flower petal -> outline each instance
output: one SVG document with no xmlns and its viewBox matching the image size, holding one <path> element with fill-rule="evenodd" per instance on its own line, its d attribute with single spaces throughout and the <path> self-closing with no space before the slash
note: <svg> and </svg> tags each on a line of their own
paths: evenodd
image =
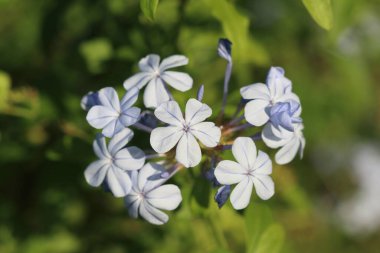
<svg viewBox="0 0 380 253">
<path fill-rule="evenodd" d="M 197 124 L 196 124 L 191 127 L 191 133 L 201 142 L 207 147 L 215 147 L 219 142 L 221 136 L 221 132 L 220 128 L 216 126 L 213 122 L 202 122 Z"/>
<path fill-rule="evenodd" d="M 185 115 L 185 119 L 187 123 L 191 126 L 201 122 L 212 115 L 212 111 L 210 107 L 207 105 L 195 99 L 191 98 L 192 99 L 189 99 L 186 105 Z"/>
<path fill-rule="evenodd" d="M 107 175 L 107 180 L 108 186 L 115 197 L 123 197 L 127 195 L 130 192 L 132 185 L 131 181 L 129 176 L 125 171 L 121 170 L 114 166 L 113 166 L 108 170 Z"/>
<path fill-rule="evenodd" d="M 232 146 L 232 152 L 234 156 L 237 161 L 242 167 L 248 171 L 254 168 L 255 160 L 256 160 L 257 152 L 256 147 L 254 142 L 251 138 L 247 137 L 240 137 L 236 138 Z"/>
<path fill-rule="evenodd" d="M 280 98 L 286 93 L 291 91 L 291 85 L 292 87 L 291 81 L 284 76 L 285 71 L 282 68 L 278 67 L 271 67 L 267 79 L 267 83 L 271 96 L 271 98 L 275 100 L 276 101 Z"/>
<path fill-rule="evenodd" d="M 161 73 L 162 72 L 168 69 L 176 67 L 181 66 L 188 64 L 189 61 L 188 58 L 182 55 L 174 55 L 163 59 L 159 67 Z"/>
<path fill-rule="evenodd" d="M 265 125 L 263 130 L 262 133 L 262 138 L 264 142 L 268 147 L 273 148 L 277 148 L 283 146 L 288 140 L 288 135 L 283 134 L 280 130 L 275 127 L 270 123 L 269 123 Z"/>
<path fill-rule="evenodd" d="M 106 107 L 111 108 L 116 111 L 120 111 L 120 103 L 118 95 L 114 88 L 110 87 L 107 87 L 100 90 L 99 90 L 98 94 L 98 98 L 101 104 L 102 105 Z"/>
<path fill-rule="evenodd" d="M 187 168 L 190 167 L 194 167 L 200 163 L 202 156 L 200 147 L 195 138 L 191 133 L 187 132 L 182 136 L 178 143 L 176 151 L 176 160 L 181 163 Z"/>
<path fill-rule="evenodd" d="M 144 165 L 145 161 L 145 156 L 144 152 L 140 149 L 136 147 L 128 147 L 123 149 L 122 149 L 115 154 L 114 159 L 114 164 L 119 168 L 123 170 L 137 170 L 141 168 Z"/>
<path fill-rule="evenodd" d="M 234 208 L 234 209 L 238 210 L 246 208 L 249 204 L 253 186 L 253 184 L 252 180 L 248 177 L 245 178 L 245 179 L 238 184 L 236 186 L 232 192 L 230 198 L 231 203 Z"/>
<path fill-rule="evenodd" d="M 176 101 L 170 101 L 162 103 L 159 107 L 157 107 L 154 113 L 157 118 L 163 122 L 171 125 L 180 126 L 182 127 L 184 120 L 182 114 L 182 113 L 178 104 Z"/>
<path fill-rule="evenodd" d="M 162 81 L 160 78 L 155 78 L 150 81 L 148 85 L 145 89 L 143 98 L 144 100 L 144 105 L 148 108 L 154 108 L 158 107 L 161 103 L 168 101 L 170 99 L 167 91 L 166 90 Z"/>
<path fill-rule="evenodd" d="M 138 210 L 141 203 L 141 199 L 136 194 L 132 193 L 134 194 L 128 194 L 125 198 L 125 204 L 128 210 L 129 215 L 134 218 L 137 218 L 138 216 Z"/>
<path fill-rule="evenodd" d="M 96 161 L 91 163 L 86 169 L 84 173 L 87 183 L 91 185 L 92 186 L 96 187 L 100 186 L 104 179 L 109 168 L 109 163 L 108 163 L 104 160 L 98 160 Z"/>
<path fill-rule="evenodd" d="M 122 111 L 124 111 L 129 108 L 137 101 L 139 93 L 139 89 L 137 88 L 133 88 L 126 92 L 126 93 L 123 97 L 121 101 L 121 105 Z"/>
<path fill-rule="evenodd" d="M 139 212 L 141 216 L 142 217 L 149 222 L 156 225 L 161 225 L 167 222 L 169 219 L 168 215 L 164 213 L 156 208 L 152 207 L 150 204 L 145 201 L 142 201 L 140 205 Z"/>
<path fill-rule="evenodd" d="M 123 85 L 126 90 L 128 90 L 134 87 L 136 87 L 139 89 L 140 89 L 146 85 L 149 81 L 153 79 L 153 75 L 150 73 L 144 72 L 140 72 L 142 73 L 138 73 L 132 76 L 126 80 L 124 81 Z"/>
<path fill-rule="evenodd" d="M 104 106 L 93 106 L 88 112 L 86 118 L 89 124 L 93 127 L 97 129 L 101 129 L 108 125 L 109 123 L 113 121 L 118 117 L 118 113 L 111 108 Z"/>
<path fill-rule="evenodd" d="M 98 157 L 102 159 L 107 158 L 111 158 L 111 156 L 108 150 L 106 145 L 106 141 L 104 136 L 100 134 L 97 134 L 95 139 L 93 143 L 93 149 L 95 153 Z"/>
<path fill-rule="evenodd" d="M 143 166 L 143 167 L 139 172 L 137 182 L 138 190 L 142 192 L 148 192 L 154 188 L 160 185 L 167 180 L 166 178 L 162 178 L 161 175 L 165 170 L 165 169 L 162 165 L 155 163 L 148 163 Z"/>
<path fill-rule="evenodd" d="M 299 150 L 301 143 L 299 139 L 295 136 L 291 139 L 290 139 L 288 143 L 287 143 L 276 153 L 275 158 L 276 163 L 281 165 L 286 164 L 293 160 Z"/>
<path fill-rule="evenodd" d="M 268 155 L 265 153 L 259 150 L 258 153 L 254 166 L 254 174 L 267 175 L 271 174 L 272 172 L 272 163 Z"/>
<path fill-rule="evenodd" d="M 256 99 L 247 103 L 245 107 L 244 116 L 245 114 L 245 119 L 251 124 L 255 126 L 261 126 L 265 124 L 269 119 L 269 117 L 266 111 L 266 109 L 269 105 L 269 101 L 260 99 Z"/>
<path fill-rule="evenodd" d="M 219 162 L 215 169 L 214 174 L 217 180 L 220 184 L 229 185 L 238 183 L 245 179 L 246 177 L 247 170 L 243 168 L 242 167 L 239 163 L 232 161 L 226 160 L 222 160 L 224 161 Z"/>
<path fill-rule="evenodd" d="M 270 198 L 274 195 L 274 183 L 271 177 L 267 175 L 255 175 L 252 179 L 254 184 L 257 195 L 263 200 L 266 200 Z"/>
<path fill-rule="evenodd" d="M 264 84 L 260 83 L 255 83 L 257 84 L 252 84 L 241 88 L 240 91 L 241 94 L 244 99 L 260 99 L 268 101 L 270 101 L 270 95 L 268 87 Z"/>
<path fill-rule="evenodd" d="M 112 137 L 112 138 L 109 143 L 108 148 L 108 149 L 112 156 L 113 155 L 114 155 L 122 148 L 133 138 L 134 134 L 132 130 L 128 128 L 125 128 L 120 132 Z"/>
<path fill-rule="evenodd" d="M 140 119 L 140 115 L 141 109 L 136 107 L 131 107 L 121 113 L 119 119 L 119 120 L 125 128 L 126 127 L 130 126 L 136 123 Z"/>
<path fill-rule="evenodd" d="M 150 137 L 150 143 L 153 149 L 158 153 L 165 153 L 172 149 L 178 142 L 184 133 L 181 128 L 173 126 L 169 126 L 167 127 L 159 127 L 152 130 Z"/>
<path fill-rule="evenodd" d="M 146 72 L 153 72 L 159 69 L 159 66 L 160 56 L 155 54 L 150 54 L 140 60 L 138 65 L 139 65 L 140 70 Z"/>
<path fill-rule="evenodd" d="M 103 128 L 102 133 L 105 136 L 110 138 L 121 131 L 125 128 L 123 124 L 120 122 L 119 118 L 116 118 L 116 119 L 112 121 L 107 125 Z"/>
<path fill-rule="evenodd" d="M 193 80 L 188 74 L 180 72 L 172 71 L 165 71 L 161 76 L 162 79 L 168 84 L 174 88 L 178 90 L 183 92 L 188 90 L 192 88 L 193 82 Z"/>
<path fill-rule="evenodd" d="M 182 198 L 180 190 L 177 186 L 172 184 L 167 184 L 169 185 L 163 185 L 153 190 L 146 194 L 146 198 L 149 203 L 153 206 L 160 209 L 167 210 L 173 210 L 178 207 L 182 200 Z"/>
</svg>

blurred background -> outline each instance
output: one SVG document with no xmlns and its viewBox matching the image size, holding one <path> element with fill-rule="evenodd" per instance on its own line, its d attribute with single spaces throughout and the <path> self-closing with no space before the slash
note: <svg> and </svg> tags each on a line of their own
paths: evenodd
<svg viewBox="0 0 380 253">
<path fill-rule="evenodd" d="M 0 0 L 0 253 L 7 253 L 136 252 L 203 252 L 224 253 L 233 252 L 262 253 L 379 252 L 380 242 L 380 8 L 379 1 L 332 0 L 334 18 L 332 30 L 327 31 L 318 26 L 300 0 L 234 0 L 160 0 L 153 22 L 143 15 L 138 0 Z M 181 187 L 184 200 L 179 209 L 171 213 L 169 223 L 163 226 L 154 226 L 144 221 L 129 218 L 122 199 L 116 199 L 99 188 L 92 188 L 84 181 L 83 172 L 87 165 L 95 159 L 91 144 L 96 131 L 87 124 L 84 111 L 80 107 L 80 99 L 86 93 L 107 86 L 116 87 L 121 93 L 123 81 L 137 71 L 138 60 L 151 52 L 166 57 L 173 54 L 185 54 L 191 62 L 181 70 L 191 73 L 195 88 L 185 93 L 174 93 L 175 98 L 182 102 L 194 95 L 201 84 L 205 84 L 205 101 L 216 111 L 219 107 L 226 63 L 215 54 L 219 37 L 228 37 L 233 43 L 234 66 L 231 83 L 228 112 L 232 113 L 239 98 L 239 88 L 250 83 L 263 82 L 270 66 L 282 66 L 293 83 L 294 89 L 301 99 L 307 144 L 303 160 L 296 159 L 288 166 L 275 166 L 273 175 L 276 187 L 276 196 L 265 202 L 255 197 L 247 210 L 236 213 L 228 203 L 220 211 L 212 200 L 215 190 L 201 181 L 198 168 L 178 173 L 174 180 Z M 132 143 L 149 147 L 148 137 L 137 134 Z"/>
</svg>

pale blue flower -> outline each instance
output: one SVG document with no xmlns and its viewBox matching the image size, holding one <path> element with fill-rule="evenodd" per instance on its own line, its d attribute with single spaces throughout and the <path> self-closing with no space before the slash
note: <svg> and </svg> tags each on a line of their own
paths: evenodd
<svg viewBox="0 0 380 253">
<path fill-rule="evenodd" d="M 176 146 L 176 160 L 186 167 L 194 167 L 200 163 L 202 157 L 200 145 L 198 144 L 197 139 L 206 147 L 215 147 L 219 142 L 221 135 L 221 130 L 212 122 L 204 121 L 213 114 L 209 106 L 193 98 L 187 101 L 185 111 L 185 118 L 184 118 L 180 108 L 176 101 L 169 101 L 161 104 L 155 111 L 155 116 L 163 122 L 169 124 L 168 126 L 155 128 L 151 133 L 150 140 L 151 146 L 156 152 L 161 154 L 167 152 Z"/>
<path fill-rule="evenodd" d="M 188 74 L 175 71 L 169 71 L 169 69 L 181 66 L 188 64 L 188 58 L 182 55 L 174 55 L 164 59 L 160 62 L 160 57 L 155 54 L 150 54 L 140 60 L 139 65 L 141 72 L 136 74 L 129 78 L 124 83 L 124 88 L 128 90 L 134 87 L 136 87 L 140 89 L 147 85 L 144 92 L 144 105 L 148 108 L 155 108 L 162 103 L 170 100 L 170 95 L 168 92 L 166 85 L 167 84 L 180 91 L 184 92 L 192 88 L 193 80 Z"/>
<path fill-rule="evenodd" d="M 299 97 L 292 92 L 292 88 L 291 81 L 284 76 L 284 69 L 277 67 L 272 67 L 269 72 L 266 84 L 258 83 L 243 87 L 240 91 L 243 98 L 249 100 L 245 107 L 245 119 L 251 124 L 255 126 L 261 126 L 268 122 L 270 118 L 270 113 L 271 109 L 276 103 L 290 101 L 288 100 L 293 100 L 299 103 Z"/>
<path fill-rule="evenodd" d="M 130 216 L 136 219 L 139 215 L 152 224 L 160 225 L 166 223 L 169 219 L 168 215 L 161 211 L 160 209 L 165 210 L 173 210 L 178 207 L 182 200 L 180 189 L 175 185 L 171 184 L 161 185 L 168 179 L 161 176 L 165 171 L 164 166 L 154 163 L 148 163 L 138 172 L 134 170 L 131 174 L 132 184 L 133 184 L 131 192 L 125 197 L 125 202 L 129 212 Z"/>
<path fill-rule="evenodd" d="M 98 156 L 99 160 L 93 162 L 87 167 L 84 174 L 86 180 L 91 186 L 98 187 L 104 182 L 115 197 L 122 197 L 126 195 L 130 192 L 132 185 L 128 171 L 138 170 L 145 164 L 145 155 L 143 151 L 136 147 L 124 147 L 133 137 L 133 133 L 130 129 L 126 128 L 111 138 L 107 148 L 105 137 L 100 134 L 97 135 L 95 140 L 93 143 L 94 153 Z"/>
<path fill-rule="evenodd" d="M 132 89 L 125 94 L 120 102 L 116 92 L 112 87 L 102 88 L 98 93 L 98 98 L 100 102 L 100 105 L 93 106 L 89 111 L 87 115 L 87 120 L 90 125 L 97 129 L 102 129 L 103 135 L 107 137 L 111 137 L 118 133 L 127 127 L 132 125 L 136 123 L 139 119 L 141 109 L 132 106 L 136 101 L 138 97 L 138 89 L 136 88 Z"/>
<path fill-rule="evenodd" d="M 274 184 L 270 175 L 272 172 L 272 163 L 267 154 L 261 151 L 257 151 L 256 147 L 252 139 L 247 137 L 238 137 L 234 142 L 232 146 L 232 152 L 237 162 L 228 160 L 224 160 L 219 162 L 215 170 L 215 176 L 220 184 L 228 185 L 237 184 L 234 188 L 231 194 L 230 199 L 232 206 L 237 210 L 247 207 L 250 201 L 252 191 L 254 186 L 258 196 L 265 201 L 274 195 Z"/>
<path fill-rule="evenodd" d="M 266 145 L 271 148 L 281 148 L 277 152 L 275 156 L 275 160 L 277 164 L 286 164 L 292 161 L 298 152 L 301 159 L 302 159 L 305 146 L 306 142 L 304 137 L 303 132 L 304 127 L 302 123 L 292 123 L 292 132 L 282 127 L 277 128 L 272 124 L 266 124 L 263 130 L 262 134 L 262 138 Z"/>
<path fill-rule="evenodd" d="M 282 127 L 289 131 L 293 131 L 294 129 L 293 124 L 296 123 L 301 123 L 302 119 L 300 118 L 301 110 L 301 106 L 297 101 L 293 100 L 289 100 L 285 102 L 279 102 L 272 106 L 269 113 L 270 117 L 270 122 L 277 128 Z"/>
</svg>

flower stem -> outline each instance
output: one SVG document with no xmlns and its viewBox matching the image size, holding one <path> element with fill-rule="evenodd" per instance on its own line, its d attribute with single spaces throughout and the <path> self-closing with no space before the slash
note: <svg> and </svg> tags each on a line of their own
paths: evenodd
<svg viewBox="0 0 380 253">
<path fill-rule="evenodd" d="M 153 129 L 139 122 L 137 122 L 133 125 L 131 125 L 138 129 L 144 131 L 148 133 L 152 133 L 151 132 Z"/>
<path fill-rule="evenodd" d="M 223 95 L 221 110 L 219 116 L 219 117 L 222 121 L 224 115 L 226 103 L 227 103 L 227 99 L 229 84 L 230 79 L 231 75 L 232 67 L 232 61 L 229 61 L 226 69 L 224 82 Z"/>
<path fill-rule="evenodd" d="M 229 122 L 228 125 L 233 125 L 240 122 L 245 119 L 244 115 L 239 116 L 241 117 L 236 117 Z"/>
<path fill-rule="evenodd" d="M 231 128 L 227 129 L 224 133 L 226 135 L 230 134 L 237 131 L 240 131 L 252 126 L 251 124 L 247 123 L 245 124 L 244 124 Z"/>
<path fill-rule="evenodd" d="M 261 132 L 259 132 L 255 134 L 250 136 L 251 139 L 255 141 L 262 140 L 261 134 L 263 133 Z"/>
</svg>

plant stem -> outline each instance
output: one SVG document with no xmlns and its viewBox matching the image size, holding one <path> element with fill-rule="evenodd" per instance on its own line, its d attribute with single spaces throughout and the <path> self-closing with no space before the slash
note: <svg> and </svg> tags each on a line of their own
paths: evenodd
<svg viewBox="0 0 380 253">
<path fill-rule="evenodd" d="M 144 131 L 148 133 L 152 133 L 151 132 L 153 129 L 139 122 L 136 122 L 133 126 L 138 129 Z"/>
</svg>

